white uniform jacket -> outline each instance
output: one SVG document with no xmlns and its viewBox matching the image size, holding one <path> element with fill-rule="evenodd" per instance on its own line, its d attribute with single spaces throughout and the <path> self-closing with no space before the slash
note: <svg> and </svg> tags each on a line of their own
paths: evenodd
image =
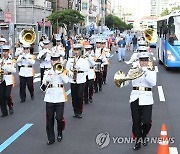
<svg viewBox="0 0 180 154">
<path fill-rule="evenodd" d="M 23 48 L 21 47 L 17 48 L 16 47 L 15 57 L 17 57 L 21 54 L 23 53 Z M 20 66 L 22 65 L 21 62 L 18 62 L 17 65 Z"/>
<path fill-rule="evenodd" d="M 54 72 L 53 68 L 52 68 L 49 70 L 45 71 L 43 79 L 43 84 L 48 85 L 49 85 L 49 87 L 46 92 L 45 94 L 44 101 L 46 102 L 55 103 L 66 102 L 67 100 L 67 96 L 63 85 L 64 83 L 68 83 L 69 79 L 69 78 L 66 74 L 62 73 L 63 74 L 58 74 Z"/>
<path fill-rule="evenodd" d="M 88 65 L 89 69 L 87 73 L 88 77 L 89 81 L 90 80 L 95 78 L 95 72 L 94 68 L 96 63 L 94 60 L 94 56 L 95 55 L 91 54 L 87 57 L 88 61 L 88 63 L 89 67 Z"/>
<path fill-rule="evenodd" d="M 66 65 L 66 68 L 69 72 L 70 79 L 69 82 L 72 83 L 76 83 L 79 84 L 84 83 L 86 82 L 86 78 L 87 72 L 88 72 L 90 68 L 89 67 L 89 62 L 87 57 L 81 56 L 80 55 L 77 59 L 74 55 L 73 57 L 69 57 Z M 73 75 L 74 75 L 73 71 L 74 69 L 78 69 L 77 70 L 82 72 L 78 73 L 77 72 L 77 77 L 76 82 L 73 81 Z M 76 64 L 74 67 L 74 59 L 76 59 L 75 62 L 76 60 Z"/>
<path fill-rule="evenodd" d="M 64 57 L 65 55 L 65 49 L 60 45 L 57 46 L 57 45 L 53 47 L 52 48 L 52 53 L 59 53 L 60 55 L 60 56 Z"/>
<path fill-rule="evenodd" d="M 107 59 L 104 53 L 103 55 L 101 51 L 103 49 L 99 48 L 96 48 L 95 51 L 95 57 L 98 59 L 102 60 L 103 63 L 102 66 L 107 62 Z"/>
<path fill-rule="evenodd" d="M 156 85 L 156 79 L 157 81 L 156 77 L 157 77 L 156 75 L 156 71 L 151 71 L 149 70 L 145 67 L 143 67 L 143 69 L 145 73 L 140 77 L 134 80 L 132 80 L 132 87 L 144 87 L 151 88 Z M 152 105 L 154 103 L 152 91 L 146 91 L 136 90 L 132 90 L 130 97 L 129 103 L 130 101 L 130 103 L 136 100 L 137 99 L 139 99 L 139 105 Z"/>
<path fill-rule="evenodd" d="M 18 57 L 17 62 L 21 62 L 22 64 L 21 68 L 20 69 L 19 75 L 23 77 L 31 77 L 35 74 L 33 74 L 34 69 L 33 71 L 33 65 L 35 64 L 34 55 L 29 54 L 31 53 L 26 54 L 24 53 Z"/>
<path fill-rule="evenodd" d="M 40 60 L 40 68 L 51 68 L 51 61 L 50 63 L 51 57 L 51 51 L 48 49 L 44 49 L 40 51 L 39 52 L 39 53 L 37 57 L 38 60 Z M 41 60 L 42 56 L 45 55 L 46 53 L 46 56 L 44 60 Z"/>
<path fill-rule="evenodd" d="M 14 78 L 13 80 L 14 76 L 11 74 L 16 72 L 16 65 L 15 61 L 10 58 L 5 59 L 1 60 L 3 61 L 2 69 L 4 70 L 4 81 L 5 79 L 6 86 L 14 84 Z"/>
</svg>

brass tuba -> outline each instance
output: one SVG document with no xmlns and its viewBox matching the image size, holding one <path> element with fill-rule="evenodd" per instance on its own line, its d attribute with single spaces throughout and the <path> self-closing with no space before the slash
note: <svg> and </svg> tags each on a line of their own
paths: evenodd
<svg viewBox="0 0 180 154">
<path fill-rule="evenodd" d="M 36 32 L 35 34 L 34 30 L 30 29 L 24 29 L 20 32 L 19 37 L 20 42 L 24 44 L 24 43 L 28 43 L 33 44 L 35 42 L 36 38 Z"/>
<path fill-rule="evenodd" d="M 149 28 L 145 30 L 144 33 L 145 41 L 148 43 L 156 43 L 157 41 L 157 35 L 153 29 L 151 28 Z"/>
<path fill-rule="evenodd" d="M 120 70 L 115 73 L 114 78 L 114 82 L 116 86 L 120 88 L 124 87 L 125 83 L 125 81 L 132 80 L 133 80 L 140 77 L 144 74 L 144 72 L 140 66 L 140 68 L 138 67 L 134 67 L 132 68 L 131 68 L 126 76 L 125 77 L 125 73 L 121 71 Z"/>
</svg>

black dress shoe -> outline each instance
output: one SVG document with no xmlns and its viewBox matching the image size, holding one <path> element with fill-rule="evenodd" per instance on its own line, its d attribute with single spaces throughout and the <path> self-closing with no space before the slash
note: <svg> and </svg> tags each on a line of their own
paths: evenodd
<svg viewBox="0 0 180 154">
<path fill-rule="evenodd" d="M 81 119 L 83 117 L 81 116 L 83 115 L 79 114 L 78 113 L 77 118 Z"/>
<path fill-rule="evenodd" d="M 142 142 L 143 146 L 147 146 L 148 144 L 148 138 L 146 137 L 143 138 L 143 144 Z"/>
<path fill-rule="evenodd" d="M 89 99 L 89 103 L 92 103 L 94 101 L 91 99 Z"/>
<path fill-rule="evenodd" d="M 12 108 L 10 109 L 9 110 L 9 114 L 13 114 L 14 110 L 13 112 L 13 108 Z"/>
<path fill-rule="evenodd" d="M 1 117 L 5 117 L 9 115 L 8 114 L 5 114 L 1 115 Z"/>
<path fill-rule="evenodd" d="M 76 118 L 77 118 L 78 114 L 74 114 L 73 117 Z"/>
<path fill-rule="evenodd" d="M 35 95 L 31 96 L 31 100 L 34 100 L 34 96 Z"/>
<path fill-rule="evenodd" d="M 63 137 L 62 132 L 60 133 L 58 133 L 57 140 L 59 142 L 61 142 Z"/>
<path fill-rule="evenodd" d="M 25 101 L 26 100 L 21 100 L 20 103 L 24 103 Z"/>
<path fill-rule="evenodd" d="M 141 143 L 135 143 L 135 147 L 134 145 L 133 150 L 137 151 L 138 150 L 141 148 Z"/>
<path fill-rule="evenodd" d="M 85 104 L 88 104 L 88 101 L 85 101 Z"/>
<path fill-rule="evenodd" d="M 99 91 L 102 91 L 102 88 L 99 88 Z"/>
<path fill-rule="evenodd" d="M 52 141 L 48 141 L 47 144 L 48 145 L 50 145 L 54 143 L 55 141 L 53 139 Z"/>
</svg>

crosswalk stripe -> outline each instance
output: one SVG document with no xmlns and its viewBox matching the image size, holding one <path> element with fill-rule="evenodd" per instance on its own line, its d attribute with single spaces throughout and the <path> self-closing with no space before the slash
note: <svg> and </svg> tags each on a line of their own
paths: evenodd
<svg viewBox="0 0 180 154">
<path fill-rule="evenodd" d="M 158 70 L 158 66 L 155 66 L 155 71 L 158 72 L 160 72 Z"/>
<path fill-rule="evenodd" d="M 159 96 L 160 101 L 163 101 L 164 103 L 165 99 L 165 98 L 162 86 L 158 86 L 158 90 Z"/>
</svg>

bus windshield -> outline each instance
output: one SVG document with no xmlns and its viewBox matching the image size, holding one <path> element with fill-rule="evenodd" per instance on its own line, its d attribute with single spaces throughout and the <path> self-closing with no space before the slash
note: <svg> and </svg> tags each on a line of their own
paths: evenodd
<svg viewBox="0 0 180 154">
<path fill-rule="evenodd" d="M 180 16 L 173 16 L 175 17 L 170 17 L 169 22 L 169 28 L 170 36 L 169 41 L 172 45 L 179 46 L 180 46 Z"/>
</svg>

